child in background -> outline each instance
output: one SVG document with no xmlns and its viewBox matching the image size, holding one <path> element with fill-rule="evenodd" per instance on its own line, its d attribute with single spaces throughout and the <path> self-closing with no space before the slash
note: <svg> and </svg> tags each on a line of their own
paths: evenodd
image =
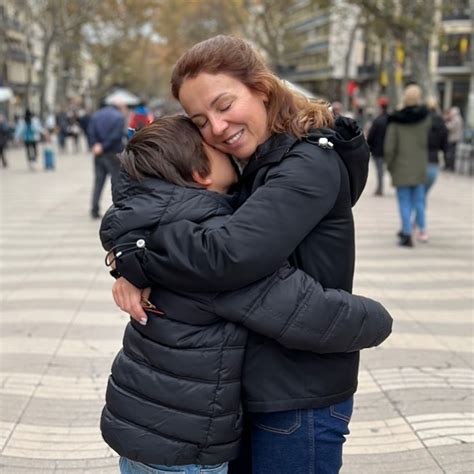
<svg viewBox="0 0 474 474">
<path fill-rule="evenodd" d="M 102 434 L 106 442 L 121 455 L 120 466 L 122 474 L 172 472 L 225 474 L 228 462 L 238 456 L 242 427 L 241 380 L 248 329 L 274 339 L 285 347 L 319 353 L 355 351 L 381 343 L 391 332 L 391 317 L 378 302 L 341 291 L 324 289 L 304 272 L 290 267 L 285 261 L 275 274 L 235 291 L 220 293 L 210 290 L 205 293 L 177 292 L 154 284 L 154 276 L 160 272 L 154 261 L 153 243 L 146 240 L 150 229 L 183 219 L 194 221 L 211 228 L 221 226 L 233 212 L 234 196 L 228 192 L 237 181 L 236 167 L 228 156 L 205 144 L 193 122 L 184 116 L 173 116 L 160 119 L 138 131 L 130 140 L 120 158 L 122 166 L 121 176 L 113 190 L 113 205 L 103 218 L 100 234 L 103 244 L 115 266 L 114 274 L 143 289 L 143 302 L 148 318 L 140 324 L 132 319 L 126 327 L 122 348 L 112 366 L 101 423 Z"/>
</svg>

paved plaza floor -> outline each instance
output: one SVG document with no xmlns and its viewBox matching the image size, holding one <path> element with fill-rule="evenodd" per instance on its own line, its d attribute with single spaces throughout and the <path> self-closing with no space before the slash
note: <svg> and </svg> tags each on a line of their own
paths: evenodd
<svg viewBox="0 0 474 474">
<path fill-rule="evenodd" d="M 110 291 L 112 281 L 103 263 L 104 254 L 98 239 L 99 222 L 89 219 L 89 209 L 92 181 L 92 160 L 87 153 L 58 156 L 56 171 L 28 171 L 23 150 L 9 150 L 9 169 L 0 169 L 1 201 L 1 356 L 0 471 L 7 473 L 118 473 L 117 458 L 101 439 L 99 424 L 106 382 L 113 357 L 121 345 L 122 332 L 128 318 L 114 307 Z M 474 472 L 473 361 L 473 180 L 469 177 L 442 173 L 429 198 L 428 219 L 430 242 L 411 249 L 397 247 L 395 235 L 399 225 L 394 193 L 388 182 L 386 196 L 373 197 L 373 174 L 364 195 L 356 207 L 357 259 L 354 292 L 378 299 L 388 307 L 394 318 L 394 334 L 379 348 L 363 351 L 359 387 L 349 440 L 345 446 L 343 474 L 416 473 L 465 473 Z M 103 195 L 103 210 L 110 204 L 110 187 Z"/>
</svg>

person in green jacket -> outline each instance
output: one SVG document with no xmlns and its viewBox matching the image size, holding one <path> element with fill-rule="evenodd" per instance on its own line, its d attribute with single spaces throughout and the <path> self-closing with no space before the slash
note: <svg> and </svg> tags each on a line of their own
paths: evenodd
<svg viewBox="0 0 474 474">
<path fill-rule="evenodd" d="M 428 163 L 428 135 L 431 125 L 431 120 L 428 109 L 422 103 L 422 91 L 418 85 L 412 84 L 405 89 L 403 99 L 403 108 L 392 114 L 389 118 L 389 122 L 384 144 L 384 158 L 392 179 L 392 184 L 396 189 L 402 227 L 398 234 L 400 246 L 413 247 L 412 231 L 413 227 L 412 216 L 416 215 L 414 224 L 418 227 L 420 241 L 427 241 L 423 237 L 427 236 L 425 210 L 425 184 L 427 176 L 426 172 Z"/>
</svg>

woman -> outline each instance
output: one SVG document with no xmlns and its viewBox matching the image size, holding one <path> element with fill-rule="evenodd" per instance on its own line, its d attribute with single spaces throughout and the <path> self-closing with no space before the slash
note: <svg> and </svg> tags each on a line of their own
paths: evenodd
<svg viewBox="0 0 474 474">
<path fill-rule="evenodd" d="M 24 119 L 20 120 L 17 125 L 15 132 L 15 139 L 17 142 L 22 141 L 24 144 L 26 152 L 27 162 L 30 170 L 34 170 L 34 164 L 37 160 L 38 151 L 36 145 L 40 142 L 43 129 L 39 120 L 30 110 L 26 110 Z"/>
<path fill-rule="evenodd" d="M 428 137 L 431 126 L 431 118 L 428 110 L 422 103 L 422 92 L 419 86 L 412 84 L 405 89 L 403 97 L 403 108 L 389 117 L 389 123 L 384 144 L 384 158 L 392 178 L 392 184 L 396 189 L 402 228 L 398 234 L 400 246 L 413 247 L 412 232 L 412 218 L 415 218 L 420 240 L 427 242 L 425 210 L 425 185 L 427 177 L 428 157 Z"/>
<path fill-rule="evenodd" d="M 156 277 L 163 285 L 185 291 L 223 291 L 236 289 L 270 274 L 286 259 L 309 274 L 324 286 L 351 291 L 354 266 L 354 229 L 351 208 L 362 192 L 367 176 L 369 153 L 361 132 L 354 123 L 345 119 L 334 120 L 326 104 L 312 103 L 288 90 L 244 40 L 228 36 L 217 36 L 194 46 L 177 61 L 172 76 L 172 92 L 200 130 L 205 142 L 246 164 L 240 180 L 240 207 L 221 228 L 208 229 L 185 220 L 151 229 L 144 236 L 146 247 L 116 260 L 117 269 L 135 259 L 146 266 L 147 248 L 153 249 L 161 272 Z M 250 418 L 252 467 L 245 465 L 245 456 L 236 472 L 265 474 L 306 472 L 337 473 L 342 465 L 342 448 L 351 415 L 359 362 L 358 352 L 325 355 L 287 349 L 276 342 L 250 332 L 242 376 L 244 404 Z M 142 289 L 152 283 L 143 278 L 137 289 L 122 277 L 114 285 L 113 293 L 116 304 L 139 321 L 147 318 L 140 305 Z"/>
</svg>

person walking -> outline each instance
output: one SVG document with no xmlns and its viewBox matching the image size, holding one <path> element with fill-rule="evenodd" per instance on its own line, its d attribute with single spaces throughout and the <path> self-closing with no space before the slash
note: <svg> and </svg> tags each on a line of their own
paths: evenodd
<svg viewBox="0 0 474 474">
<path fill-rule="evenodd" d="M 415 221 L 421 240 L 427 240 L 425 208 L 425 185 L 427 177 L 428 155 L 428 135 L 431 125 L 431 118 L 427 108 L 422 103 L 422 95 L 421 88 L 415 84 L 411 84 L 404 90 L 403 99 L 403 108 L 389 116 L 384 146 L 384 159 L 392 179 L 392 184 L 396 189 L 398 203 L 401 220 L 401 229 L 398 233 L 399 245 L 407 247 L 413 247 L 413 240 L 412 236 L 413 224 L 412 218 L 415 217 Z"/>
<path fill-rule="evenodd" d="M 176 291 L 226 291 L 235 290 L 275 272 L 286 258 L 324 286 L 351 292 L 355 260 L 354 224 L 351 208 L 357 201 L 366 183 L 370 154 L 361 129 L 350 119 L 341 116 L 335 120 L 327 103 L 313 102 L 289 90 L 246 41 L 235 37 L 220 35 L 196 44 L 177 61 L 172 74 L 172 92 L 199 129 L 206 143 L 246 164 L 239 182 L 239 208 L 221 227 L 210 229 L 184 219 L 142 233 L 145 246 L 132 254 L 118 256 L 116 266 L 146 263 L 149 250 L 153 252 L 157 268 L 156 281 Z M 356 390 L 359 359 L 359 352 L 323 354 L 291 350 L 269 338 L 249 332 L 242 376 L 244 406 L 248 417 L 243 451 L 237 462 L 231 463 L 230 472 L 267 474 L 304 472 L 337 473 L 342 466 L 342 449 L 353 408 L 353 395 Z M 121 276 L 114 284 L 113 295 L 118 306 L 137 320 L 148 318 L 140 304 L 143 289 L 148 285 L 145 277 L 138 288 Z"/>
<path fill-rule="evenodd" d="M 377 174 L 377 185 L 374 194 L 376 196 L 382 196 L 384 188 L 384 142 L 388 120 L 388 99 L 381 97 L 378 102 L 380 109 L 380 114 L 375 118 L 370 127 L 367 137 L 367 142 L 371 151 L 371 155 L 375 162 Z"/>
<path fill-rule="evenodd" d="M 104 106 L 93 114 L 88 125 L 88 139 L 90 148 L 93 154 L 94 166 L 94 182 L 90 214 L 93 219 L 98 219 L 101 217 L 100 210 L 100 200 L 102 192 L 107 176 L 111 176 L 112 187 L 118 175 L 120 165 L 116 155 L 122 151 L 124 146 L 125 128 L 127 108 L 124 104 L 117 102 L 116 104 Z"/>
<path fill-rule="evenodd" d="M 38 150 L 38 143 L 40 142 L 43 129 L 39 120 L 28 108 L 25 113 L 24 119 L 20 119 L 17 124 L 15 132 L 15 140 L 24 144 L 25 148 L 28 166 L 31 171 L 35 170 L 34 164 L 37 160 Z"/>
<path fill-rule="evenodd" d="M 59 149 L 63 154 L 66 150 L 66 141 L 68 132 L 68 128 L 69 124 L 68 115 L 65 107 L 62 107 L 60 111 L 56 115 L 55 119 L 57 130 L 57 134 Z"/>
<path fill-rule="evenodd" d="M 5 153 L 6 148 L 8 144 L 10 137 L 10 131 L 9 126 L 4 114 L 0 112 L 0 158 L 3 168 L 7 168 L 8 164 Z"/>
<path fill-rule="evenodd" d="M 455 171 L 456 152 L 458 145 L 461 141 L 463 136 L 463 130 L 464 126 L 462 117 L 460 113 L 460 109 L 457 107 L 452 107 L 449 111 L 447 120 L 446 122 L 446 126 L 448 130 L 448 148 L 447 153 L 445 156 L 445 165 L 444 169 L 448 171 Z"/>
</svg>

